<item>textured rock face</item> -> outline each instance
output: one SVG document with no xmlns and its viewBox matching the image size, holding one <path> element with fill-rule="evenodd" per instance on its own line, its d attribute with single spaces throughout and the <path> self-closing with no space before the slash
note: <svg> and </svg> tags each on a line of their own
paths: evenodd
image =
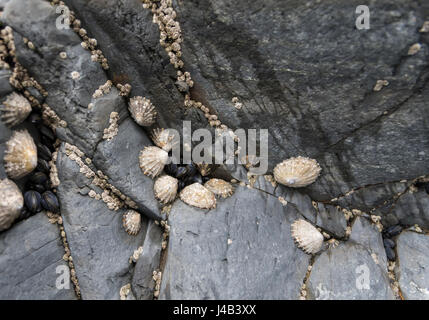
<svg viewBox="0 0 429 320">
<path fill-rule="evenodd" d="M 399 261 L 399 265 L 397 267 L 398 278 L 402 293 L 405 299 L 420 300 L 429 300 L 429 275 L 427 271 L 427 267 L 429 263 L 429 259 L 427 253 L 427 249 L 429 245 L 429 237 L 426 235 L 419 234 L 412 232 L 404 232 L 398 237 L 397 244 L 397 249 Z"/>
<path fill-rule="evenodd" d="M 293 189 L 275 185 L 262 176 L 252 180 L 243 166 L 223 166 L 216 172 L 221 177 L 253 184 L 253 189 L 236 185 L 235 195 L 218 201 L 216 209 L 208 211 L 189 207 L 179 200 L 174 201 L 169 218 L 162 214 L 153 193 L 153 180 L 143 175 L 138 165 L 138 153 L 145 146 L 152 144 L 145 130 L 134 123 L 127 110 L 128 99 L 120 96 L 115 84 L 132 84 L 131 96 L 141 95 L 149 98 L 158 110 L 158 125 L 165 128 L 182 129 L 182 120 L 192 120 L 192 129 L 209 127 L 201 111 L 183 108 L 184 95 L 176 87 L 176 73 L 159 41 L 159 31 L 149 10 L 142 8 L 140 0 L 65 0 L 91 38 L 95 37 L 111 68 L 105 71 L 81 45 L 82 39 L 71 29 L 56 28 L 56 8 L 44 0 L 0 0 L 1 21 L 14 29 L 17 59 L 49 93 L 44 98 L 32 88 L 27 89 L 42 102 L 46 102 L 68 126 L 56 129 L 56 135 L 63 142 L 57 161 L 60 183 L 58 193 L 64 225 L 83 299 L 119 299 L 121 287 L 130 284 L 128 299 L 153 299 L 155 288 L 152 271 L 163 272 L 159 299 L 297 299 L 304 296 L 301 286 L 305 280 L 307 299 L 394 299 L 387 275 L 388 267 L 381 234 L 368 217 L 368 213 L 380 216 L 384 226 L 417 224 L 427 232 L 429 228 L 429 197 L 423 186 L 414 191 L 413 179 L 429 173 L 429 127 L 427 123 L 429 88 L 428 82 L 429 34 L 417 32 L 429 14 L 429 4 L 405 0 L 395 4 L 387 0 L 371 3 L 371 30 L 356 30 L 355 25 L 357 2 L 345 0 L 324 1 L 227 1 L 223 0 L 173 1 L 184 40 L 182 47 L 185 70 L 190 72 L 196 85 L 190 90 L 191 98 L 202 102 L 232 129 L 267 128 L 269 132 L 269 168 L 288 157 L 301 155 L 316 158 L 322 167 L 321 177 L 307 188 Z M 0 275 L 0 298 L 76 299 L 72 289 L 55 290 L 55 266 L 62 263 L 63 253 L 57 227 L 50 224 L 44 214 L 39 214 L 0 234 Z M 406 231 L 397 238 L 396 278 L 405 299 L 426 299 L 429 286 L 425 271 L 428 253 L 427 236 Z M 109 210 L 104 202 L 89 197 L 90 190 L 103 193 L 65 153 L 64 142 L 79 147 L 92 162 L 91 169 L 103 171 L 109 182 L 136 203 L 143 216 L 141 232 L 135 237 L 125 234 L 121 219 L 125 208 L 115 211 Z M 323 250 L 312 258 L 296 247 L 290 235 L 290 223 L 303 217 L 330 236 L 340 240 L 338 247 Z M 118 132 L 110 141 L 102 138 L 112 112 L 119 113 Z M 0 69 L 0 101 L 13 90 L 8 81 L 12 71 Z M 166 219 L 171 227 L 167 250 L 162 251 L 163 231 L 153 220 Z M 0 158 L 12 131 L 0 123 Z M 111 90 L 98 98 L 93 98 L 94 91 L 109 80 L 113 83 Z M 139 246 L 143 251 L 136 263 L 130 263 L 128 259 Z M 418 41 L 422 49 L 414 55 L 407 55 L 408 48 Z M 373 90 L 377 80 L 386 80 L 390 83 L 380 91 Z M 231 98 L 236 96 L 244 106 L 239 110 L 234 108 Z M 345 217 L 354 209 L 364 211 L 361 217 Z M 32 41 L 36 49 L 31 51 L 23 38 Z M 5 177 L 4 168 L 0 164 L 0 178 Z"/>
<path fill-rule="evenodd" d="M 15 225 L 12 229 L 7 232 L 0 233 L 0 275 L 0 299 L 16 300 L 21 299 L 67 300 L 72 299 L 76 299 L 72 284 L 70 282 L 68 288 L 57 289 L 56 283 L 63 273 L 63 268 L 68 268 L 67 263 L 62 259 L 64 252 L 59 234 L 58 228 L 49 222 L 47 216 L 42 212 L 30 218 Z"/>
</svg>

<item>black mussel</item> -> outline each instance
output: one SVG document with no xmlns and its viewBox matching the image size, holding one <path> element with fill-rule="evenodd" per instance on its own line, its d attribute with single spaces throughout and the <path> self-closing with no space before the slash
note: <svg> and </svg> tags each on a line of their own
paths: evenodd
<svg viewBox="0 0 429 320">
<path fill-rule="evenodd" d="M 177 165 L 173 163 L 169 163 L 171 164 L 167 164 L 164 168 L 164 171 L 165 173 L 174 177 L 176 176 L 178 167 L 177 166 Z"/>
<path fill-rule="evenodd" d="M 183 166 L 179 167 L 178 167 L 175 178 L 181 179 L 186 176 L 188 171 L 187 167 Z"/>
<path fill-rule="evenodd" d="M 47 138 L 51 141 L 54 142 L 56 140 L 55 135 L 51 129 L 43 125 L 41 125 L 37 128 L 40 130 L 41 134 Z"/>
<path fill-rule="evenodd" d="M 34 173 L 33 173 L 30 178 L 30 182 L 41 185 L 47 182 L 48 180 L 48 176 L 44 173 L 39 171 Z"/>
<path fill-rule="evenodd" d="M 429 193 L 429 183 L 428 181 L 425 185 L 425 190 L 428 195 Z"/>
<path fill-rule="evenodd" d="M 390 239 L 387 238 L 383 240 L 385 248 L 386 247 L 394 248 L 396 245 L 394 241 Z"/>
<path fill-rule="evenodd" d="M 25 207 L 24 206 L 20 213 L 20 216 L 18 218 L 19 221 L 24 220 L 30 217 L 33 214 Z"/>
<path fill-rule="evenodd" d="M 388 259 L 388 260 L 393 261 L 397 260 L 396 259 L 396 255 L 394 249 L 390 247 L 385 247 L 386 255 Z"/>
<path fill-rule="evenodd" d="M 210 180 L 211 178 L 207 176 L 203 176 L 202 179 L 203 183 L 204 183 Z"/>
<path fill-rule="evenodd" d="M 41 201 L 42 207 L 48 211 L 55 213 L 59 212 L 59 204 L 58 200 L 56 196 L 53 192 L 49 191 L 47 191 L 42 194 L 42 199 Z"/>
<path fill-rule="evenodd" d="M 28 191 L 24 194 L 24 202 L 27 208 L 30 212 L 35 213 L 40 212 L 42 208 L 41 206 L 41 202 L 42 198 L 39 192 L 32 190 Z"/>
<path fill-rule="evenodd" d="M 50 168 L 49 163 L 45 160 L 39 158 L 38 161 L 37 170 L 41 171 L 48 174 L 50 172 Z"/>
<path fill-rule="evenodd" d="M 41 142 L 47 147 L 48 147 L 51 152 L 54 152 L 55 150 L 55 146 L 54 148 L 53 142 L 44 136 L 42 135 L 40 138 Z"/>
<path fill-rule="evenodd" d="M 35 124 L 39 124 L 42 120 L 42 118 L 40 114 L 34 112 L 30 114 L 29 118 L 28 118 L 31 123 Z"/>
<path fill-rule="evenodd" d="M 400 234 L 402 230 L 402 227 L 399 225 L 395 225 L 390 227 L 385 230 L 384 234 L 386 238 L 391 238 L 396 236 Z"/>
<path fill-rule="evenodd" d="M 196 174 L 198 171 L 197 167 L 195 167 L 197 166 L 193 164 L 189 164 L 186 166 L 187 170 L 187 174 L 188 176 L 192 176 Z"/>
<path fill-rule="evenodd" d="M 203 184 L 202 176 L 198 173 L 195 174 L 184 179 L 184 180 L 187 186 L 188 185 L 195 183 L 198 183 Z"/>
<path fill-rule="evenodd" d="M 181 180 L 179 180 L 178 185 L 178 190 L 180 193 L 180 189 L 181 190 L 186 186 L 185 181 Z"/>
<path fill-rule="evenodd" d="M 29 183 L 28 185 L 27 183 L 27 188 L 25 189 L 29 190 L 33 190 L 39 192 L 41 194 L 47 190 L 48 189 L 44 186 L 46 185 L 38 184 Z"/>
<path fill-rule="evenodd" d="M 52 158 L 52 154 L 49 148 L 46 146 L 42 144 L 38 143 L 37 146 L 38 156 L 43 159 L 47 161 L 50 161 Z"/>
</svg>

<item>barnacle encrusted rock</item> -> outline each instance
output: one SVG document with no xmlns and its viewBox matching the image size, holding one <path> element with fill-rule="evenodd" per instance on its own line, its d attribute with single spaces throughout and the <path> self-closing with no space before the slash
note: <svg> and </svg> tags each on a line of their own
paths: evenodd
<svg viewBox="0 0 429 320">
<path fill-rule="evenodd" d="M 300 187 L 304 187 L 309 185 L 315 181 L 318 177 L 320 173 L 321 169 L 319 165 L 316 160 L 300 156 L 296 157 L 290 158 L 276 165 L 274 169 L 274 177 L 277 182 L 287 186 L 296 188 Z"/>
<path fill-rule="evenodd" d="M 221 197 L 226 198 L 232 195 L 234 192 L 233 186 L 229 183 L 221 179 L 212 178 L 204 184 L 204 187 L 215 194 L 217 196 Z"/>
<path fill-rule="evenodd" d="M 152 131 L 152 133 L 151 137 L 154 143 L 159 147 L 168 152 L 173 148 L 174 143 L 173 139 L 175 138 L 174 134 L 171 134 L 169 130 L 161 128 L 157 128 Z"/>
<path fill-rule="evenodd" d="M 142 126 L 150 126 L 155 123 L 156 119 L 157 113 L 154 106 L 150 101 L 150 100 L 140 96 L 135 96 L 130 99 L 129 106 L 129 110 L 132 116 L 136 123 Z"/>
<path fill-rule="evenodd" d="M 321 248 L 323 243 L 324 238 L 322 234 L 311 224 L 303 219 L 300 219 L 295 221 L 295 222 L 291 224 L 291 233 L 299 248 L 300 248 L 304 251 L 309 254 L 314 254 L 318 252 Z"/>
<path fill-rule="evenodd" d="M 165 175 L 160 177 L 155 181 L 154 186 L 154 192 L 155 196 L 161 203 L 166 204 L 174 200 L 176 196 L 178 188 L 178 180 L 175 178 L 168 175 Z"/>
<path fill-rule="evenodd" d="M 32 138 L 29 133 L 25 130 L 21 131 L 15 131 L 11 138 L 6 144 L 6 149 L 4 158 L 4 162 L 5 170 L 9 177 L 13 179 L 18 179 L 23 177 L 33 171 L 37 166 L 37 149 L 35 144 Z"/>
<path fill-rule="evenodd" d="M 147 146 L 141 152 L 139 157 L 139 161 L 140 167 L 145 175 L 147 175 L 152 178 L 158 176 L 162 171 L 164 167 L 168 160 L 168 153 L 160 148 L 153 146 Z"/>
<path fill-rule="evenodd" d="M 20 190 L 14 182 L 8 179 L 0 180 L 0 231 L 8 229 L 16 218 L 18 218 L 23 207 L 24 201 L 23 196 Z"/>
<path fill-rule="evenodd" d="M 3 103 L 3 107 L 1 109 L 1 118 L 4 123 L 9 127 L 15 126 L 23 122 L 31 112 L 32 110 L 30 103 L 25 97 L 15 92 L 8 95 Z"/>
<path fill-rule="evenodd" d="M 216 199 L 214 193 L 209 190 L 199 183 L 195 183 L 186 187 L 181 191 L 180 195 L 180 199 L 189 205 L 204 209 L 211 209 L 216 207 Z"/>
<path fill-rule="evenodd" d="M 141 216 L 137 211 L 131 210 L 129 210 L 124 213 L 122 220 L 123 222 L 123 226 L 126 232 L 131 235 L 137 235 L 141 228 Z"/>
</svg>

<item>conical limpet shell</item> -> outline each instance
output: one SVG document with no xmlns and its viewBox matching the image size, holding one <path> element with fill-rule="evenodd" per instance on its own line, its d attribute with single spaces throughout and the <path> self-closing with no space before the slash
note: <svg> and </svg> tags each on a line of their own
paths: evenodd
<svg viewBox="0 0 429 320">
<path fill-rule="evenodd" d="M 12 136 L 6 144 L 6 149 L 4 158 L 4 162 L 5 170 L 9 177 L 13 179 L 18 179 L 23 177 L 33 171 L 37 166 L 37 149 L 35 144 L 32 138 L 29 133 L 25 130 L 21 131 L 15 131 Z"/>
<path fill-rule="evenodd" d="M 291 232 L 292 236 L 296 242 L 298 247 L 304 251 L 309 254 L 315 254 L 321 249 L 324 239 L 323 235 L 311 224 L 303 219 L 301 219 L 294 221 L 291 226 Z"/>
<path fill-rule="evenodd" d="M 180 195 L 180 199 L 189 205 L 204 209 L 211 209 L 216 207 L 216 199 L 214 193 L 210 191 L 203 186 L 199 183 L 195 183 L 186 187 L 181 191 Z"/>
<path fill-rule="evenodd" d="M 168 152 L 173 148 L 174 142 L 173 140 L 175 136 L 167 129 L 159 128 L 157 128 L 152 131 L 152 141 L 159 147 Z"/>
<path fill-rule="evenodd" d="M 124 214 L 122 218 L 123 224 L 123 226 L 126 232 L 131 235 L 137 235 L 140 230 L 141 226 L 141 216 L 137 211 L 131 210 L 127 210 Z"/>
<path fill-rule="evenodd" d="M 161 203 L 166 204 L 174 200 L 177 194 L 178 186 L 178 181 L 176 178 L 166 175 L 160 177 L 155 181 L 154 186 L 154 192 L 155 196 Z"/>
<path fill-rule="evenodd" d="M 8 229 L 16 218 L 18 218 L 23 207 L 24 200 L 22 194 L 20 190 L 14 182 L 8 179 L 3 179 L 5 180 L 0 180 L 0 231 Z"/>
<path fill-rule="evenodd" d="M 129 110 L 136 123 L 142 126 L 150 126 L 155 123 L 156 119 L 157 113 L 154 106 L 150 101 L 150 100 L 140 96 L 135 96 L 130 99 L 129 106 Z"/>
<path fill-rule="evenodd" d="M 32 110 L 30 103 L 25 97 L 15 92 L 8 95 L 3 103 L 3 107 L 0 109 L 1 113 L 1 119 L 8 127 L 12 127 L 17 125 L 23 122 L 28 116 Z"/>
<path fill-rule="evenodd" d="M 287 186 L 296 188 L 308 186 L 316 180 L 320 173 L 321 169 L 319 165 L 316 160 L 304 157 L 299 156 L 285 160 L 277 165 L 274 169 L 274 177 L 277 182 Z"/>
<path fill-rule="evenodd" d="M 233 186 L 229 183 L 221 179 L 218 179 L 214 178 L 207 181 L 203 186 L 216 195 L 221 197 L 226 198 L 232 195 L 234 192 Z"/>
<path fill-rule="evenodd" d="M 153 146 L 146 146 L 140 153 L 139 159 L 140 167 L 145 175 L 147 175 L 152 178 L 153 178 L 160 174 L 168 160 L 168 153 L 160 148 Z"/>
</svg>

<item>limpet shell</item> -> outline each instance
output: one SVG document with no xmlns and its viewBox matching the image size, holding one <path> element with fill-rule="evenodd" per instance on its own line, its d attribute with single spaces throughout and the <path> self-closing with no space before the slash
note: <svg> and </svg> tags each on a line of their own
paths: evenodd
<svg viewBox="0 0 429 320">
<path fill-rule="evenodd" d="M 154 106 L 149 99 L 139 96 L 134 97 L 130 98 L 129 106 L 129 110 L 134 120 L 141 126 L 150 126 L 155 123 L 156 119 L 157 113 Z"/>
<path fill-rule="evenodd" d="M 287 186 L 296 188 L 300 187 L 304 187 L 309 185 L 315 181 L 318 177 L 320 173 L 321 169 L 319 165 L 316 160 L 304 157 L 296 157 L 290 158 L 276 165 L 274 169 L 274 177 L 277 182 Z"/>
<path fill-rule="evenodd" d="M 164 167 L 168 160 L 168 153 L 165 151 L 155 146 L 147 146 L 140 152 L 139 161 L 140 167 L 145 175 L 149 176 L 149 177 L 153 178 L 159 175 L 162 171 Z"/>
<path fill-rule="evenodd" d="M 23 207 L 24 201 L 22 193 L 18 187 L 13 181 L 6 178 L 7 179 L 0 180 L 0 231 L 8 229 L 16 218 L 18 218 Z"/>
<path fill-rule="evenodd" d="M 15 131 L 12 136 L 6 144 L 6 148 L 5 152 L 4 161 L 5 170 L 8 176 L 13 179 L 19 179 L 32 172 L 37 166 L 37 149 L 35 144 L 32 138 L 29 133 L 25 130 L 21 131 Z"/>
<path fill-rule="evenodd" d="M 292 236 L 297 244 L 297 246 L 305 252 L 309 254 L 315 254 L 321 249 L 324 239 L 323 235 L 311 224 L 303 219 L 301 219 L 294 221 L 291 226 L 291 232 Z"/>
<path fill-rule="evenodd" d="M 233 186 L 229 183 L 221 179 L 212 178 L 205 183 L 204 186 L 206 188 L 217 196 L 221 197 L 226 198 L 232 195 L 234 192 Z"/>
<path fill-rule="evenodd" d="M 8 95 L 3 103 L 3 107 L 0 109 L 1 113 L 1 119 L 8 127 L 12 127 L 17 125 L 23 122 L 28 116 L 32 110 L 30 103 L 25 97 L 15 92 Z"/>
<path fill-rule="evenodd" d="M 174 142 L 173 140 L 175 136 L 167 129 L 159 128 L 157 128 L 152 131 L 152 135 L 151 136 L 154 143 L 159 147 L 168 152 L 173 148 Z"/>
<path fill-rule="evenodd" d="M 140 230 L 141 226 L 141 215 L 136 211 L 133 210 L 129 210 L 124 213 L 122 218 L 123 224 L 123 226 L 126 232 L 131 235 L 137 235 Z"/>
<path fill-rule="evenodd" d="M 155 196 L 161 203 L 166 204 L 174 200 L 177 194 L 178 186 L 178 180 L 175 178 L 168 175 L 165 175 L 160 177 L 155 181 L 154 186 L 154 192 Z"/>
<path fill-rule="evenodd" d="M 180 195 L 180 199 L 189 205 L 200 208 L 205 209 L 211 209 L 216 207 L 216 199 L 214 193 L 209 190 L 199 183 L 195 183 L 186 187 L 181 191 Z"/>
</svg>

